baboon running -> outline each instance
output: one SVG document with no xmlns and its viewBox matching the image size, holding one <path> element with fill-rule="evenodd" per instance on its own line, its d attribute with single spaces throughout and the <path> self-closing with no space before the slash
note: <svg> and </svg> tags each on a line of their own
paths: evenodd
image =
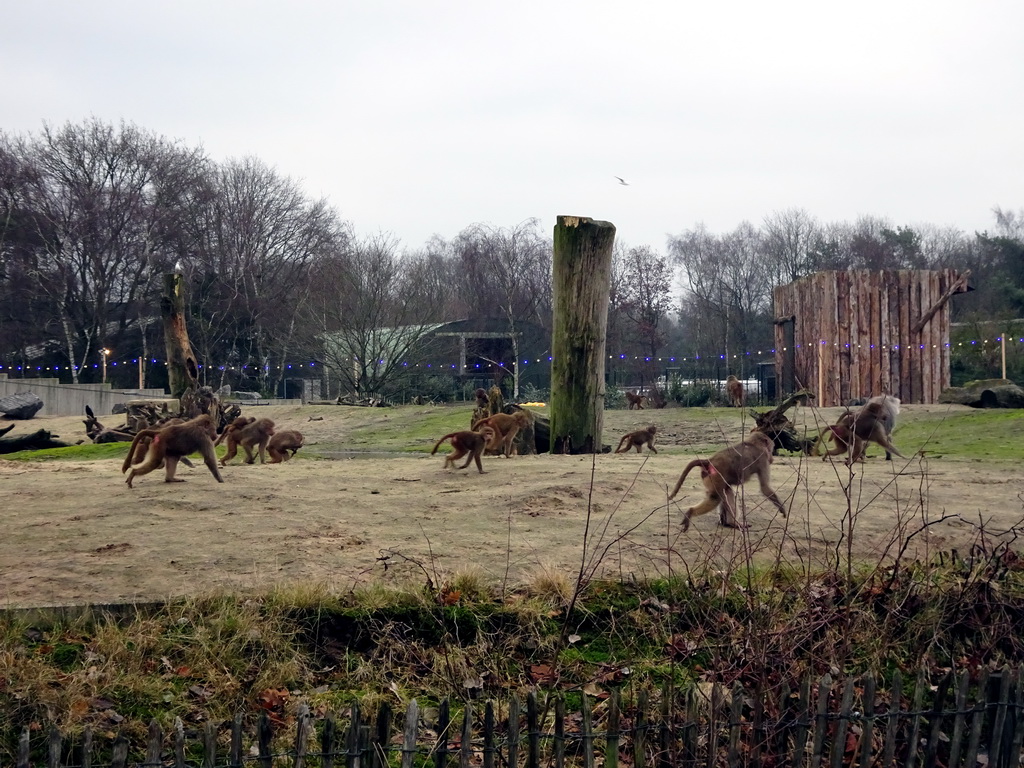
<svg viewBox="0 0 1024 768">
<path fill-rule="evenodd" d="M 481 461 L 481 456 L 494 431 L 488 426 L 479 431 L 459 431 L 447 434 L 438 440 L 431 451 L 431 455 L 435 454 L 444 441 L 450 440 L 454 450 L 445 456 L 444 470 L 450 466 L 454 468 L 457 460 L 468 454 L 465 462 L 457 469 L 464 469 L 474 460 L 478 468 L 479 473 L 484 473 Z"/>
<path fill-rule="evenodd" d="M 832 436 L 837 444 L 822 457 L 826 461 L 831 457 L 850 450 L 845 462 L 848 466 L 863 458 L 868 443 L 875 442 L 886 450 L 886 460 L 891 460 L 891 454 L 906 458 L 891 442 L 891 436 L 900 408 L 900 399 L 889 395 L 884 395 L 870 398 L 865 405 L 855 411 L 845 413 L 835 425 L 829 426 L 822 437 Z"/>
<path fill-rule="evenodd" d="M 189 421 L 160 428 L 140 430 L 135 436 L 121 470 L 129 473 L 125 483 L 132 489 L 134 477 L 147 474 L 163 465 L 166 473 L 165 482 L 185 482 L 175 476 L 178 461 L 190 453 L 198 452 L 203 456 L 204 462 L 217 481 L 224 482 L 218 470 L 213 440 L 216 434 L 213 418 L 206 413 Z M 147 439 L 151 440 L 143 462 L 135 465 L 131 463 L 138 444 Z"/>
<path fill-rule="evenodd" d="M 644 443 L 654 453 L 658 452 L 654 444 L 657 427 L 652 424 L 645 428 L 628 433 L 622 437 L 615 453 L 625 453 L 635 447 L 637 453 L 641 453 Z"/>
<path fill-rule="evenodd" d="M 691 469 L 699 466 L 706 493 L 705 501 L 686 510 L 682 524 L 682 530 L 687 532 L 692 517 L 701 515 L 720 506 L 720 523 L 724 526 L 734 528 L 746 527 L 738 522 L 735 494 L 731 486 L 740 486 L 755 474 L 758 478 L 762 494 L 777 507 L 784 518 L 787 511 L 770 485 L 770 465 L 772 461 L 773 440 L 762 432 L 753 432 L 742 442 L 719 451 L 709 459 L 695 459 L 686 466 L 669 499 L 675 497 Z"/>
</svg>

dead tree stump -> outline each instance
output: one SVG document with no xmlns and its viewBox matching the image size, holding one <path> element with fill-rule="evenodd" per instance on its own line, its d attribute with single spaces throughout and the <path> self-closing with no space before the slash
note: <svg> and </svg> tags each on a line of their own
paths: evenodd
<svg viewBox="0 0 1024 768">
<path fill-rule="evenodd" d="M 612 253 L 616 229 L 613 224 L 584 217 L 559 216 L 554 231 L 553 270 L 553 309 L 551 399 L 549 411 L 550 449 L 552 453 L 592 453 L 601 451 L 605 386 L 605 347 Z"/>
<path fill-rule="evenodd" d="M 184 280 L 180 272 L 164 273 L 163 293 L 160 301 L 167 361 L 170 396 L 174 398 L 181 398 L 190 387 L 198 388 L 198 366 L 191 347 L 187 331 L 184 298 Z"/>
</svg>

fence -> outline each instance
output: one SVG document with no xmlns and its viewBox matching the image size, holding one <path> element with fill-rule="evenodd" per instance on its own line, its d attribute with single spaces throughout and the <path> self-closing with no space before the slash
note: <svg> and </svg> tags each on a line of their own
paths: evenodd
<svg viewBox="0 0 1024 768">
<path fill-rule="evenodd" d="M 935 686 L 922 675 L 906 691 L 897 672 L 890 687 L 877 689 L 874 677 L 850 678 L 835 686 L 827 675 L 815 683 L 808 678 L 797 692 L 784 686 L 769 693 L 734 687 L 730 695 L 717 683 L 708 695 L 676 708 L 666 691 L 653 708 L 643 692 L 626 707 L 616 686 L 598 701 L 581 693 L 579 711 L 568 713 L 565 697 L 528 694 L 524 713 L 517 698 L 510 699 L 501 718 L 494 702 L 462 704 L 458 713 L 443 700 L 427 723 L 415 699 L 409 703 L 401 723 L 386 704 L 368 721 L 354 705 L 342 727 L 331 714 L 316 721 L 305 704 L 294 717 L 294 738 L 282 712 L 265 710 L 247 727 L 240 713 L 222 734 L 213 722 L 188 737 L 180 719 L 167 739 L 156 721 L 150 724 L 144 758 L 130 758 L 128 740 L 120 735 L 98 751 L 91 731 L 84 731 L 78 744 L 67 743 L 55 728 L 33 749 L 31 731 L 26 727 L 18 745 L 16 768 L 76 766 L 83 768 L 142 766 L 240 767 L 252 762 L 263 768 L 288 765 L 297 768 L 451 766 L 606 767 L 739 766 L 811 768 L 849 766 L 1019 766 L 1024 738 L 1024 685 L 1019 667 L 972 676 L 950 672 Z"/>
</svg>

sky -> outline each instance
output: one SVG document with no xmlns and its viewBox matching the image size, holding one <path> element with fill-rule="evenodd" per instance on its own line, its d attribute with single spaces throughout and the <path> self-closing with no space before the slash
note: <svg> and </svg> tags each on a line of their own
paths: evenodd
<svg viewBox="0 0 1024 768">
<path fill-rule="evenodd" d="M 665 250 L 667 238 L 702 223 L 714 232 L 729 232 L 744 220 L 759 224 L 770 213 L 799 207 L 824 223 L 882 216 L 896 225 L 932 224 L 972 232 L 994 229 L 993 208 L 1024 210 L 1024 4 L 1020 0 L 809 2 L 622 2 L 363 0 L 236 1 L 36 0 L 5 3 L 0 130 L 17 135 L 94 117 L 115 124 L 122 121 L 204 150 L 216 161 L 253 155 L 299 183 L 311 198 L 325 197 L 361 237 L 388 232 L 413 251 L 435 234 L 448 239 L 477 221 L 509 227 L 535 216 L 549 233 L 561 214 L 612 221 L 620 243 Z"/>
</svg>

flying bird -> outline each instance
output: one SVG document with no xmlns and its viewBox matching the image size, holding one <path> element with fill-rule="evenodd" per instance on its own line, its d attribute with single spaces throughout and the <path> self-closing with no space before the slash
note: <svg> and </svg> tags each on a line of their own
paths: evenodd
<svg viewBox="0 0 1024 768">
<path fill-rule="evenodd" d="M 622 177 L 616 176 L 613 177 L 617 179 L 621 185 L 629 185 L 629 182 L 625 181 Z"/>
</svg>

